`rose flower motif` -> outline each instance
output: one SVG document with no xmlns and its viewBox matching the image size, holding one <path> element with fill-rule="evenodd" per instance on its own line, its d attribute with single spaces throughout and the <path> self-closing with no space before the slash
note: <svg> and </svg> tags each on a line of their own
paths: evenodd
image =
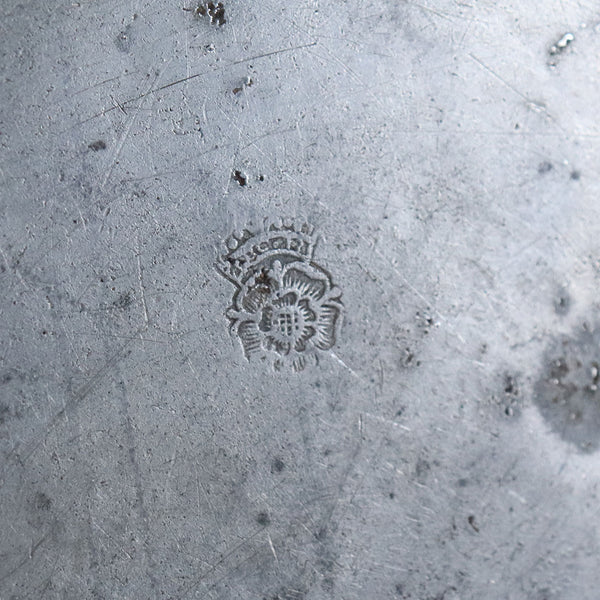
<svg viewBox="0 0 600 600">
<path fill-rule="evenodd" d="M 294 370 L 303 370 L 309 357 L 316 357 L 316 350 L 328 350 L 334 345 L 341 315 L 340 289 L 331 286 L 330 279 L 327 273 L 312 263 L 296 261 L 282 266 L 281 261 L 277 260 L 249 278 L 234 299 L 234 306 L 227 315 L 233 322 L 248 358 L 255 354 L 276 353 L 275 367 L 280 368 L 285 361 L 291 361 Z"/>
</svg>

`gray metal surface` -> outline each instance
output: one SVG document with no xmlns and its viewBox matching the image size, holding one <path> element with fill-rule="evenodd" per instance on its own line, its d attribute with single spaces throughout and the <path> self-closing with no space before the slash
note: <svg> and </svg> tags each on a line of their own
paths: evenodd
<svg viewBox="0 0 600 600">
<path fill-rule="evenodd" d="M 600 432 L 598 281 L 600 270 L 598 186 L 600 13 L 593 2 L 341 1 L 253 1 L 203 5 L 166 2 L 2 0 L 0 25 L 0 599 L 167 598 L 270 600 L 470 599 L 595 600 L 600 597 L 598 484 Z M 326 286 L 339 286 L 344 316 L 334 341 L 315 325 L 321 313 L 305 299 L 303 316 L 314 337 L 316 359 L 296 370 L 264 347 L 283 301 L 270 286 L 260 298 L 272 312 L 254 320 L 252 339 L 227 318 L 237 289 L 216 269 L 232 232 L 255 232 L 280 218 L 309 222 L 319 237 L 314 256 Z M 285 287 L 284 277 L 273 259 L 264 277 Z M 267 355 L 252 355 L 255 341 Z"/>
</svg>

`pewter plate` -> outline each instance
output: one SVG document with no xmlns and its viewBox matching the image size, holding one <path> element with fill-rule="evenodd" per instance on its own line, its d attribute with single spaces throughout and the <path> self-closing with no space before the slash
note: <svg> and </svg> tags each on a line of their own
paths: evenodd
<svg viewBox="0 0 600 600">
<path fill-rule="evenodd" d="M 600 359 L 599 68 L 600 18 L 593 2 L 333 0 L 219 2 L 2 0 L 0 14 L 0 599 L 393 600 L 595 600 L 599 599 Z"/>
</svg>

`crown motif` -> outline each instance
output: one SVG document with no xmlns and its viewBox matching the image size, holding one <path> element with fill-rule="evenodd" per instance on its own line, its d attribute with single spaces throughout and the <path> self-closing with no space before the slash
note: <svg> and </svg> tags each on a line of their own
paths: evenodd
<svg viewBox="0 0 600 600">
<path fill-rule="evenodd" d="M 284 219 L 273 222 L 265 220 L 262 231 L 253 233 L 247 229 L 234 233 L 226 242 L 227 252 L 219 257 L 218 266 L 221 273 L 234 284 L 241 286 L 246 279 L 257 271 L 264 262 L 276 255 L 280 259 L 287 258 L 291 261 L 311 261 L 317 243 L 313 236 L 314 228 L 305 222 L 296 222 Z"/>
</svg>

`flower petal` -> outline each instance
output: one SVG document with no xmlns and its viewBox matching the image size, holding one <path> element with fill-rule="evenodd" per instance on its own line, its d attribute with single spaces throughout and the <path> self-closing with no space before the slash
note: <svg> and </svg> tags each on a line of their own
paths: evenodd
<svg viewBox="0 0 600 600">
<path fill-rule="evenodd" d="M 269 335 L 266 340 L 267 344 L 269 350 L 272 350 L 276 352 L 281 355 L 288 355 L 291 350 L 291 344 L 288 342 L 284 342 L 276 339 Z"/>
<path fill-rule="evenodd" d="M 283 287 L 295 289 L 300 296 L 309 297 L 315 300 L 321 299 L 325 293 L 327 288 L 327 284 L 325 280 L 313 278 L 301 270 L 296 268 L 290 268 L 285 274 L 283 278 Z"/>
<path fill-rule="evenodd" d="M 316 314 L 310 309 L 309 304 L 309 300 L 305 298 L 298 302 L 298 308 L 300 313 L 304 319 L 305 322 L 314 322 L 316 319 Z"/>
<path fill-rule="evenodd" d="M 296 372 L 299 372 L 305 369 L 306 363 L 307 362 L 305 357 L 301 355 L 295 358 L 292 363 L 293 370 Z"/>
<path fill-rule="evenodd" d="M 294 349 L 298 352 L 304 352 L 306 349 L 306 343 L 309 339 L 315 335 L 316 331 L 312 326 L 306 326 L 303 331 L 301 337 L 295 342 Z"/>
<path fill-rule="evenodd" d="M 271 305 L 266 305 L 262 312 L 261 319 L 258 326 L 261 331 L 266 332 L 271 330 L 273 323 L 272 324 L 273 309 Z"/>
<path fill-rule="evenodd" d="M 288 292 L 282 297 L 273 303 L 278 307 L 289 306 L 294 306 L 297 302 L 297 294 L 294 292 Z"/>
<path fill-rule="evenodd" d="M 262 338 L 256 323 L 252 321 L 243 321 L 238 327 L 237 331 L 243 347 L 246 357 L 249 358 L 253 354 L 261 351 L 261 346 Z"/>
<path fill-rule="evenodd" d="M 332 304 L 324 304 L 321 308 L 315 324 L 317 330 L 313 340 L 316 347 L 322 350 L 329 350 L 335 343 L 336 328 L 340 315 L 340 311 L 338 307 Z"/>
<path fill-rule="evenodd" d="M 268 300 L 270 293 L 269 287 L 261 284 L 250 289 L 244 297 L 242 301 L 242 305 L 245 310 L 250 313 L 256 313 Z"/>
</svg>

